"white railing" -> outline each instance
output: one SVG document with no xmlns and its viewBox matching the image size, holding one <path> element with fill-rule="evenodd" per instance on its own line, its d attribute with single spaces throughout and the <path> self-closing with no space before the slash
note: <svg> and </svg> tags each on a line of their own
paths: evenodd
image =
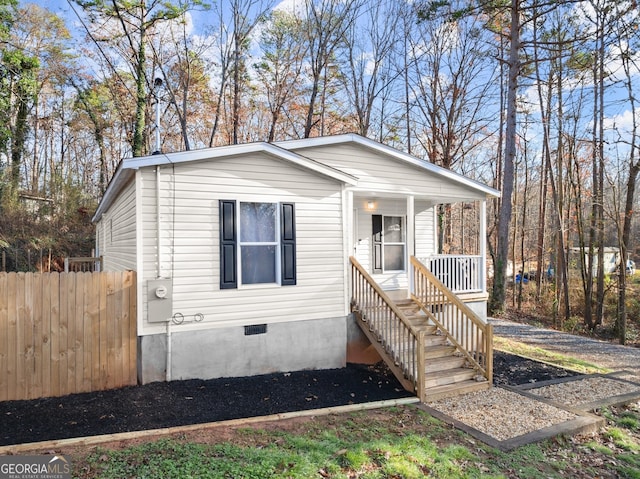
<svg viewBox="0 0 640 479">
<path fill-rule="evenodd" d="M 433 255 L 428 257 L 419 258 L 420 262 L 427 267 L 429 271 L 449 289 L 456 294 L 469 293 L 485 292 L 484 270 L 482 260 L 482 256 L 476 255 Z"/>
</svg>

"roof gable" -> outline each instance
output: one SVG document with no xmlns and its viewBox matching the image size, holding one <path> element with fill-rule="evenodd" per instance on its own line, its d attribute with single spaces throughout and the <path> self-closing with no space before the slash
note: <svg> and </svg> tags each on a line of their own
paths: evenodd
<svg viewBox="0 0 640 479">
<path fill-rule="evenodd" d="M 214 161 L 218 159 L 225 159 L 255 153 L 262 153 L 277 159 L 335 180 L 342 183 L 353 185 L 357 184 L 357 178 L 334 168 L 273 144 L 262 142 L 234 145 L 172 153 L 159 153 L 142 157 L 135 157 L 122 160 L 111 181 L 91 221 L 96 222 L 115 200 L 124 186 L 130 179 L 136 170 L 143 168 L 179 164 L 198 161 Z"/>
<path fill-rule="evenodd" d="M 304 155 L 304 149 L 335 145 L 354 144 L 366 148 L 393 160 L 414 166 L 430 174 L 453 182 L 487 196 L 500 197 L 499 191 L 482 183 L 464 176 L 453 171 L 439 166 L 373 140 L 356 134 L 339 135 L 278 142 L 274 144 L 291 151 L 299 151 Z"/>
</svg>

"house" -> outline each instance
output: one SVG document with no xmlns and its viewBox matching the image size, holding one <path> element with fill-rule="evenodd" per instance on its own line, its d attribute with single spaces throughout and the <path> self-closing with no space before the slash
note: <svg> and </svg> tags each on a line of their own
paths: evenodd
<svg viewBox="0 0 640 479">
<path fill-rule="evenodd" d="M 97 255 L 102 256 L 104 270 L 137 270 L 139 382 L 146 383 L 159 380 L 245 376 L 282 371 L 344 367 L 346 362 L 381 356 L 390 364 L 405 364 L 409 350 L 389 353 L 389 349 L 426 339 L 415 321 L 431 321 L 445 313 L 474 317 L 475 324 L 486 323 L 485 244 L 486 199 L 499 195 L 496 190 L 364 137 L 352 134 L 269 143 L 254 143 L 126 159 L 121 162 L 95 214 Z M 436 208 L 438 204 L 473 201 L 479 202 L 479 252 L 474 256 L 437 255 Z M 395 372 L 405 378 L 407 388 L 423 386 L 415 370 L 419 355 L 412 353 L 411 366 L 399 366 Z M 452 324 L 447 343 L 478 342 L 480 334 Z M 374 320 L 383 309 L 387 320 L 400 321 L 391 340 L 374 327 Z M 421 271 L 450 292 L 427 295 L 424 275 L 415 276 Z M 473 346 L 471 352 L 455 353 L 481 357 L 486 363 L 489 350 Z M 412 337 L 400 345 L 399 329 Z M 463 339 L 455 330 L 467 331 Z"/>
<path fill-rule="evenodd" d="M 603 250 L 604 261 L 603 266 L 605 275 L 617 274 L 621 263 L 621 258 L 620 249 L 617 247 L 604 247 Z M 582 256 L 585 265 L 589 264 L 589 251 L 588 247 L 583 248 L 577 247 L 569 248 L 569 267 L 576 272 L 580 271 L 581 265 L 580 257 Z M 597 274 L 598 252 L 597 246 L 594 250 L 592 259 L 593 267 L 593 272 L 594 278 Z M 627 261 L 627 269 L 629 265 Z"/>
</svg>

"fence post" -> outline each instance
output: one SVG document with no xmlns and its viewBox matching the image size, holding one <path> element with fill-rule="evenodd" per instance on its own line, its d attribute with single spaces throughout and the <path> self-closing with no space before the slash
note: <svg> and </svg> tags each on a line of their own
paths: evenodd
<svg viewBox="0 0 640 479">
<path fill-rule="evenodd" d="M 69 258 L 67 257 L 65 257 L 64 262 L 64 272 L 67 273 L 69 272 Z"/>
</svg>

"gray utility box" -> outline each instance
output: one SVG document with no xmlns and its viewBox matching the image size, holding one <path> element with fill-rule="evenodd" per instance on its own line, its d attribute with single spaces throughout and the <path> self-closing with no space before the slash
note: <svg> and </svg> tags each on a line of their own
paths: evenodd
<svg viewBox="0 0 640 479">
<path fill-rule="evenodd" d="M 153 323 L 170 321 L 173 314 L 173 302 L 172 279 L 157 279 L 148 281 L 148 322 Z"/>
</svg>

